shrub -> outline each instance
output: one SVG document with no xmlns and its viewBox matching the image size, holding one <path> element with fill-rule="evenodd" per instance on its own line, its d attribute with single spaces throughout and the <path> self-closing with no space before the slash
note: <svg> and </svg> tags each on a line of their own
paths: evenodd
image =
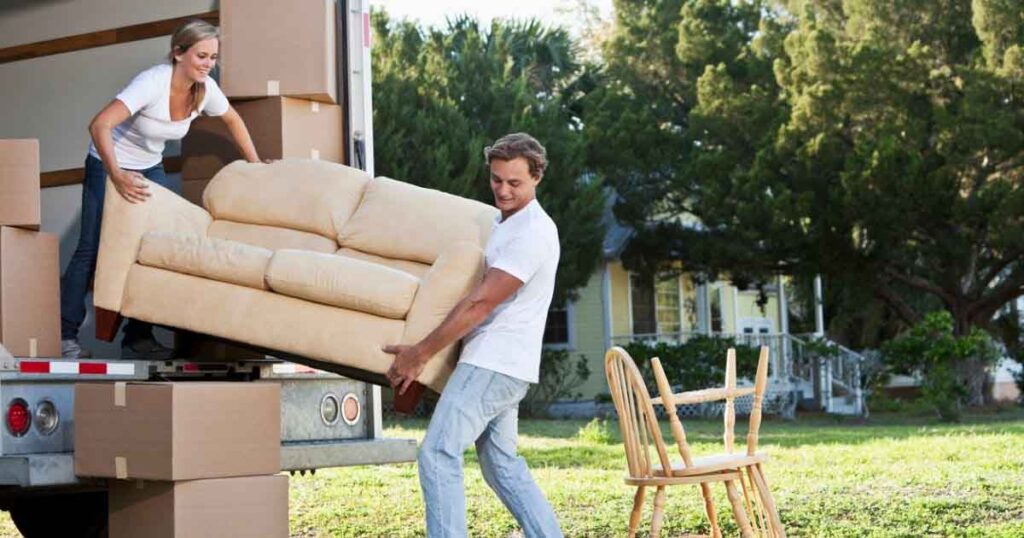
<svg viewBox="0 0 1024 538">
<path fill-rule="evenodd" d="M 582 395 L 575 390 L 589 377 L 590 371 L 586 356 L 579 354 L 574 361 L 567 350 L 543 349 L 539 377 L 539 382 L 531 387 L 521 404 L 520 409 L 523 415 L 534 417 L 545 415 L 548 407 L 557 400 L 572 399 L 579 399 Z"/>
<path fill-rule="evenodd" d="M 995 364 L 999 356 L 998 348 L 988 334 L 977 328 L 972 329 L 966 336 L 956 336 L 953 331 L 953 320 L 949 312 L 939 311 L 928 314 L 925 319 L 905 334 L 883 345 L 882 352 L 885 363 L 892 373 L 907 374 L 919 374 L 922 378 L 922 396 L 934 409 L 943 421 L 958 421 L 970 393 L 969 384 L 978 373 L 973 370 L 979 367 L 987 368 Z"/>
<path fill-rule="evenodd" d="M 659 358 L 671 385 L 679 390 L 693 390 L 722 385 L 724 381 L 727 350 L 731 347 L 736 349 L 738 378 L 747 378 L 752 380 L 756 372 L 759 351 L 757 347 L 736 344 L 734 340 L 701 335 L 696 336 L 681 344 L 662 342 L 633 342 L 624 347 L 638 365 L 653 396 L 658 394 L 650 361 L 654 356 Z"/>
</svg>

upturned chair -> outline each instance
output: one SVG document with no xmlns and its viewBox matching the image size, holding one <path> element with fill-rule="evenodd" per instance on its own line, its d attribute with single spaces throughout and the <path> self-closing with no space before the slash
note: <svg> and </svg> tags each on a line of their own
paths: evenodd
<svg viewBox="0 0 1024 538">
<path fill-rule="evenodd" d="M 699 473 L 676 474 L 669 456 L 647 387 L 639 370 L 625 349 L 616 346 L 609 349 L 604 360 L 604 369 L 622 433 L 628 471 L 625 484 L 638 488 L 633 499 L 633 510 L 630 515 L 629 536 L 634 537 L 639 527 L 646 487 L 656 488 L 653 513 L 650 526 L 650 537 L 656 538 L 662 530 L 665 511 L 666 488 L 670 486 L 699 485 L 714 537 L 721 537 L 711 493 L 711 483 L 724 482 L 733 508 L 733 515 L 740 529 L 750 530 L 751 524 L 735 486 L 736 481 L 742 483 L 742 475 L 737 468 L 722 467 Z M 680 450 L 681 455 L 686 461 L 690 452 Z M 677 445 L 685 448 L 685 439 L 681 446 L 677 436 Z M 673 425 L 673 433 L 682 428 Z"/>
<path fill-rule="evenodd" d="M 750 518 L 736 518 L 743 536 L 785 537 L 784 531 L 762 467 L 766 456 L 757 452 L 758 436 L 762 418 L 762 405 L 767 379 L 769 348 L 762 345 L 753 387 L 737 388 L 736 357 L 735 349 L 728 349 L 726 361 L 725 386 L 673 394 L 659 358 L 651 359 L 652 368 L 661 397 L 653 400 L 653 404 L 664 406 L 683 463 L 673 466 L 670 476 L 690 476 L 729 470 L 740 472 L 743 495 L 741 500 L 733 484 L 726 483 L 727 495 L 735 511 L 744 509 L 753 515 L 754 527 L 750 526 Z M 696 458 L 692 457 L 685 433 L 677 412 L 677 405 L 693 404 L 725 400 L 723 416 L 724 420 L 724 453 Z M 745 452 L 735 453 L 735 399 L 749 395 L 753 397 Z M 713 535 L 717 530 L 717 522 L 712 522 Z"/>
</svg>

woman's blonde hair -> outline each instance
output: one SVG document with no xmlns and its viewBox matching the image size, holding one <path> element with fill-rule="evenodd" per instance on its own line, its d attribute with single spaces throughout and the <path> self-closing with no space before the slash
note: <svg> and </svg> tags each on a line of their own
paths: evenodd
<svg viewBox="0 0 1024 538">
<path fill-rule="evenodd" d="M 197 43 L 209 39 L 219 39 L 219 32 L 216 27 L 202 20 L 189 20 L 176 29 L 171 39 L 171 50 L 168 56 L 173 66 L 177 61 L 175 56 L 184 54 Z M 205 83 L 195 83 L 192 87 L 190 96 L 193 111 L 198 113 L 205 94 Z"/>
</svg>

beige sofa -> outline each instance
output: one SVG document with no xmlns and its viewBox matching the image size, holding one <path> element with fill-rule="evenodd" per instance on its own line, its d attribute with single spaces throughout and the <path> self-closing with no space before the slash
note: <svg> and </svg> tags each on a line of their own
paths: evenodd
<svg viewBox="0 0 1024 538">
<path fill-rule="evenodd" d="M 433 329 L 483 275 L 483 249 L 498 210 L 485 204 L 381 177 L 375 179 L 360 170 L 322 161 L 286 160 L 268 164 L 232 163 L 212 178 L 203 196 L 204 209 L 153 183 L 151 199 L 139 205 L 126 202 L 108 182 L 94 292 L 99 338 L 113 339 L 121 315 L 209 335 L 340 367 L 340 371 L 370 374 L 363 379 L 381 382 L 394 357 L 381 351 L 383 345 L 416 342 Z M 417 381 L 440 392 L 458 357 L 454 345 L 433 357 Z"/>
</svg>

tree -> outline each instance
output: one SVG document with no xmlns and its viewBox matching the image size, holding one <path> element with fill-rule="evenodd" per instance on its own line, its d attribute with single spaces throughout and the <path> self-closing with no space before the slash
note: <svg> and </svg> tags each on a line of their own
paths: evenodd
<svg viewBox="0 0 1024 538">
<path fill-rule="evenodd" d="M 602 222 L 605 198 L 602 184 L 585 173 L 585 142 L 581 133 L 580 100 L 592 87 L 588 69 L 577 61 L 577 48 L 564 30 L 547 28 L 536 21 L 496 21 L 486 30 L 475 20 L 464 16 L 449 20 L 445 28 L 422 29 L 408 21 L 392 21 L 383 10 L 373 12 L 374 115 L 376 161 L 378 173 L 420 185 L 492 203 L 482 148 L 502 135 L 517 131 L 528 131 L 546 146 L 550 165 L 539 188 L 539 199 L 560 229 L 561 255 L 556 284 L 556 305 L 574 297 L 576 290 L 586 284 L 600 259 L 604 228 Z"/>
<path fill-rule="evenodd" d="M 795 0 L 783 2 L 711 0 L 664 1 L 616 2 L 618 28 L 605 53 L 610 81 L 592 101 L 594 107 L 623 106 L 626 113 L 590 113 L 591 142 L 603 157 L 597 170 L 615 187 L 622 200 L 616 214 L 642 231 L 631 256 L 635 265 L 652 266 L 680 259 L 692 270 L 712 275 L 723 271 L 738 279 L 767 280 L 772 274 L 824 275 L 836 285 L 866 289 L 910 327 L 936 306 L 951 312 L 955 335 L 964 336 L 974 327 L 986 327 L 997 310 L 1024 293 L 1024 191 L 1020 188 L 1024 163 L 1024 40 L 1023 3 L 1018 0 Z"/>
</svg>

